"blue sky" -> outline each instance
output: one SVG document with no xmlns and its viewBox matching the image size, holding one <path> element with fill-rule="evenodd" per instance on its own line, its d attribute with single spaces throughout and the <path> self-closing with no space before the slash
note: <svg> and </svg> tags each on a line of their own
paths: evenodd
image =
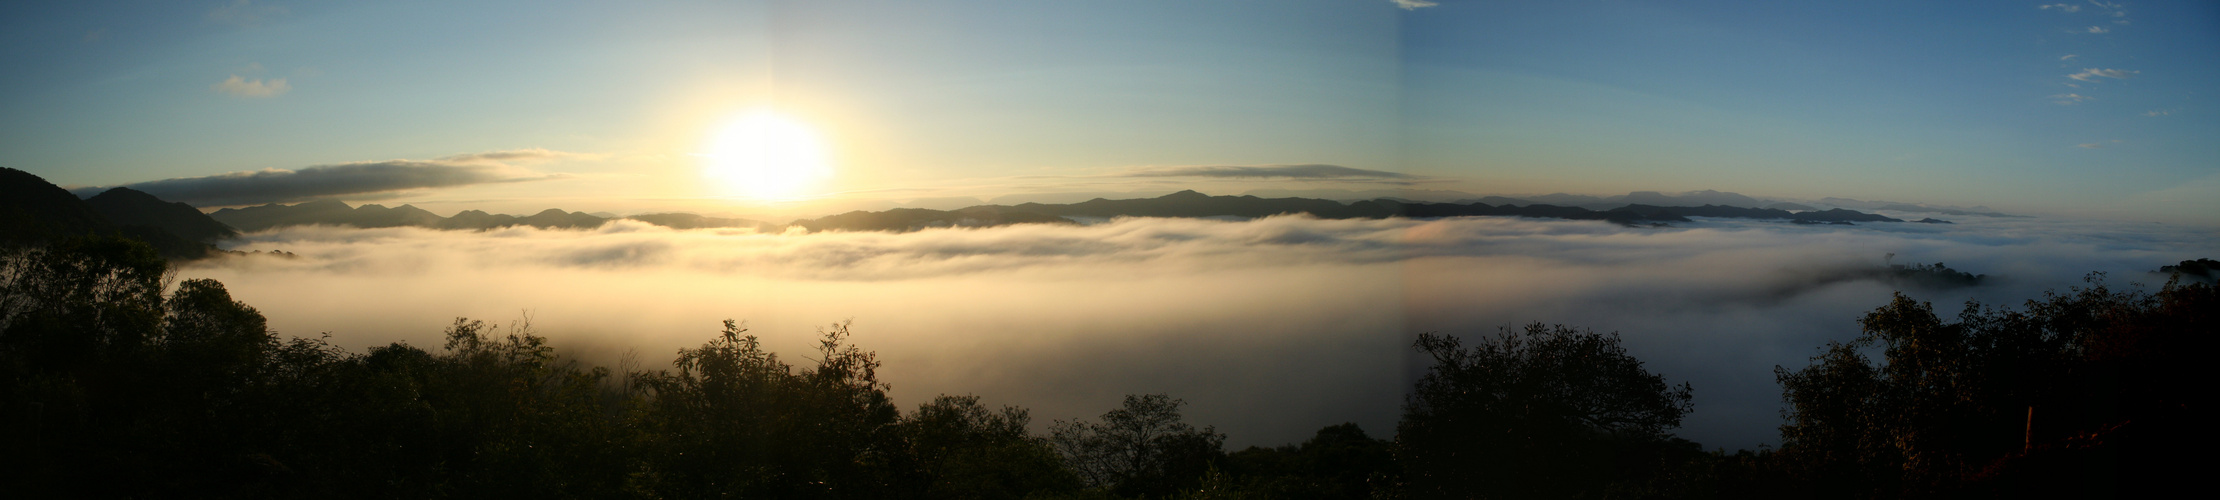
<svg viewBox="0 0 2220 500">
<path fill-rule="evenodd" d="M 1993 2 L 1930 4 L 1903 2 L 1453 2 L 1407 10 L 1387 1 L 857 2 L 471 2 L 86 2 L 19 7 L 0 21 L 0 162 L 70 186 L 101 186 L 239 172 L 406 160 L 436 167 L 492 151 L 541 150 L 552 153 L 497 165 L 513 182 L 365 194 L 357 198 L 459 208 L 617 210 L 746 203 L 702 187 L 698 155 L 708 131 L 750 109 L 776 109 L 826 136 L 837 173 L 819 191 L 843 198 L 983 197 L 1038 191 L 1140 191 L 1192 186 L 1225 193 L 1258 187 L 1414 187 L 1503 194 L 1714 189 L 1774 197 L 1887 199 L 2138 220 L 2220 222 L 2220 122 L 2209 94 L 2220 82 L 2220 7 L 2208 2 Z M 1326 164 L 1427 176 L 1429 180 L 1133 179 L 1121 173 L 1181 166 Z"/>
</svg>

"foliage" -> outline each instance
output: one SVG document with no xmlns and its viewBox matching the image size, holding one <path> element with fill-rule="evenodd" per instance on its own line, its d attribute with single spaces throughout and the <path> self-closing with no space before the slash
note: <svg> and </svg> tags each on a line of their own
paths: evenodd
<svg viewBox="0 0 2220 500">
<path fill-rule="evenodd" d="M 1264 498 L 1291 499 L 1326 499 L 1371 498 L 1376 491 L 1382 492 L 1395 469 L 1391 442 L 1372 438 L 1353 422 L 1324 427 L 1304 443 L 1273 448 L 1252 447 L 1230 454 L 1223 470 L 1205 478 L 1203 488 L 1192 493 L 1197 497 L 1229 497 L 1237 493 Z"/>
<path fill-rule="evenodd" d="M 1690 407 L 1691 389 L 1685 384 L 1672 388 L 1621 348 L 1618 335 L 1533 324 L 1516 331 L 1506 327 L 1498 336 L 1466 349 L 1456 337 L 1421 334 L 1415 346 L 1432 357 L 1435 363 L 1408 396 L 1397 437 L 1396 457 L 1403 467 L 1405 494 L 1427 497 L 1514 496 L 1593 496 L 1615 491 L 1644 489 L 1655 468 L 1665 430 L 1677 426 Z"/>
<path fill-rule="evenodd" d="M 1051 427 L 1052 441 L 1087 485 L 1127 496 L 1165 496 L 1193 486 L 1198 479 L 1222 458 L 1224 435 L 1207 426 L 1198 430 L 1181 420 L 1179 409 L 1185 402 L 1162 394 L 1126 395 L 1122 407 L 1103 414 L 1100 422 L 1074 421 L 1056 421 Z"/>
<path fill-rule="evenodd" d="M 1466 347 L 1455 337 L 1420 335 L 1416 344 L 1434 363 L 1409 395 L 1393 442 L 1374 439 L 1351 423 L 1327 427 L 1302 444 L 1222 453 L 1224 435 L 1182 421 L 1183 400 L 1135 394 L 1097 421 L 1058 421 L 1040 438 L 1023 408 L 988 409 L 974 396 L 940 396 L 904 416 L 889 400 L 876 355 L 853 345 L 845 322 L 821 331 L 812 367 L 791 367 L 733 321 L 700 348 L 680 349 L 670 369 L 618 374 L 565 359 L 523 319 L 504 327 L 457 318 L 436 352 L 398 343 L 353 354 L 320 338 L 279 340 L 261 315 L 213 280 L 170 281 L 166 263 L 142 242 L 90 236 L 0 256 L 0 442 L 0 483 L 27 497 L 411 498 L 482 497 L 697 498 L 1146 498 L 2023 496 L 2071 492 L 2149 496 L 2201 476 L 2193 459 L 2210 399 L 2201 386 L 2220 301 L 2213 285 L 2172 282 L 2156 293 L 2111 291 L 2100 280 L 2008 310 L 1968 303 L 1951 323 L 1902 294 L 1862 318 L 1863 337 L 1827 346 L 1805 369 L 1776 369 L 1788 406 L 1780 451 L 1708 452 L 1666 433 L 1689 411 L 1690 387 L 1668 385 L 1620 347 L 1618 335 L 1533 324 Z"/>
<path fill-rule="evenodd" d="M 952 396 L 942 395 L 902 419 L 901 426 L 927 482 L 925 494 L 928 498 L 1005 499 L 1023 498 L 1032 493 L 1070 493 L 1080 488 L 1080 478 L 1065 466 L 1064 459 L 1046 439 L 1028 434 L 1029 414 L 1024 408 L 1005 407 L 998 411 L 990 411 L 980 404 L 978 396 Z"/>
<path fill-rule="evenodd" d="M 728 319 L 720 336 L 697 349 L 682 349 L 675 363 L 678 372 L 658 371 L 633 375 L 633 384 L 645 390 L 647 399 L 636 419 L 648 436 L 646 464 L 636 477 L 642 487 L 662 497 L 880 498 L 902 485 L 904 460 L 897 409 L 883 392 L 887 386 L 876 379 L 876 355 L 846 344 L 848 324 L 836 324 L 822 333 L 817 367 L 800 373 L 762 348 L 758 338 Z"/>
<path fill-rule="evenodd" d="M 2112 291 L 2094 274 L 2089 286 L 2031 301 L 2019 310 L 1992 308 L 1969 302 L 1954 322 L 1945 323 L 1929 305 L 1901 295 L 1860 319 L 1865 333 L 1853 342 L 1831 344 L 1801 370 L 1776 369 L 1789 408 L 1782 431 L 1785 457 L 1816 490 L 1877 497 L 1964 494 L 1970 488 L 2025 488 L 2030 482 L 2077 482 L 2074 487 L 2093 487 L 2129 475 L 2140 476 L 2151 467 L 2077 466 L 2083 473 L 2048 476 L 2013 473 L 2020 463 L 2065 468 L 2056 460 L 2028 459 L 2029 454 L 2056 448 L 2093 448 L 2107 436 L 2119 447 L 2149 446 L 2152 442 L 2120 429 L 2132 422 L 2146 434 L 2171 426 L 2205 401 L 2191 385 L 2195 353 L 2209 347 L 2215 302 L 2210 285 L 2170 287 L 2157 294 Z M 2100 463 L 2103 455 L 2083 453 L 2074 462 Z M 1876 348 L 1883 357 L 1878 363 L 1867 356 Z"/>
</svg>

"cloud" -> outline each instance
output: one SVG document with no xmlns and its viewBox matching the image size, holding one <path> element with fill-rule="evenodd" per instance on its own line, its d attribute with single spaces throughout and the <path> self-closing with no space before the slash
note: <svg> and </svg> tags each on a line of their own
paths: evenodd
<svg viewBox="0 0 2220 500">
<path fill-rule="evenodd" d="M 2091 149 L 2100 149 L 2104 147 L 2104 143 L 2082 143 L 2077 145 L 2077 147 Z"/>
<path fill-rule="evenodd" d="M 240 97 L 272 97 L 286 93 L 291 89 L 285 78 L 270 79 L 266 82 L 260 79 L 252 80 L 246 80 L 237 75 L 232 75 L 226 80 L 210 86 L 212 90 Z"/>
<path fill-rule="evenodd" d="M 1296 165 L 1210 166 L 1189 166 L 1143 169 L 1124 174 L 1123 177 L 1198 177 L 1221 178 L 1281 178 L 1311 180 L 1414 180 L 1420 177 L 1401 173 L 1322 164 L 1302 164 Z"/>
<path fill-rule="evenodd" d="M 2060 94 L 2049 96 L 2055 103 L 2063 105 L 2073 105 L 2085 100 L 2089 100 L 2094 98 L 2072 93 Z"/>
<path fill-rule="evenodd" d="M 1397 6 L 1405 10 L 1414 10 L 1418 9 L 1438 6 L 1437 2 L 1425 0 L 1389 0 Z"/>
<path fill-rule="evenodd" d="M 289 10 L 283 6 L 255 5 L 249 0 L 236 0 L 235 2 L 218 7 L 208 12 L 204 17 L 211 22 L 246 27 L 258 25 L 267 20 L 289 15 Z"/>
<path fill-rule="evenodd" d="M 2104 27 L 2098 26 L 2090 26 L 2086 31 L 2087 33 L 2094 34 L 2102 34 L 2107 33 L 2110 31 Z"/>
<path fill-rule="evenodd" d="M 264 312 L 281 336 L 333 332 L 333 341 L 356 350 L 398 341 L 436 349 L 441 326 L 457 316 L 503 321 L 526 309 L 562 352 L 610 363 L 630 349 L 652 368 L 680 347 L 700 345 L 724 318 L 743 320 L 776 353 L 808 353 L 815 325 L 853 318 L 856 343 L 879 354 L 892 396 L 905 407 L 946 392 L 1031 408 L 1038 421 L 1099 415 L 1128 393 L 1166 392 L 1193 402 L 1190 422 L 1217 425 L 1235 446 L 1297 443 L 1325 425 L 1352 421 L 1379 435 L 1392 433 L 1402 393 L 1425 365 L 1408 346 L 1417 332 L 1484 335 L 1501 325 L 1541 321 L 1623 333 L 1629 350 L 1671 381 L 1693 383 L 1697 400 L 1681 435 L 1729 450 L 1773 441 L 1781 404 L 1772 366 L 1801 367 L 1825 342 L 1857 336 L 1856 317 L 1889 301 L 1889 284 L 1844 276 L 1845 269 L 1870 269 L 1894 252 L 1898 263 L 1936 263 L 1996 277 L 1992 285 L 1951 290 L 1905 289 L 1948 312 L 1969 299 L 2008 305 L 2075 283 L 2087 271 L 2108 271 L 2120 285 L 2159 265 L 2213 254 L 2212 236 L 2202 227 L 1972 217 L 1951 225 L 1898 224 L 1822 227 L 1747 221 L 1703 222 L 1670 228 L 1627 228 L 1605 223 L 1511 218 L 1331 220 L 1284 216 L 1245 221 L 1127 218 L 1089 226 L 1036 225 L 894 233 L 761 234 L 742 230 L 672 230 L 622 220 L 589 232 L 512 228 L 483 232 L 299 227 L 252 234 L 227 245 L 237 250 L 287 250 L 298 258 L 234 257 L 194 264 L 179 277 L 221 279 L 234 296 Z"/>
<path fill-rule="evenodd" d="M 558 151 L 539 148 L 508 150 L 463 154 L 439 158 L 438 161 L 457 163 L 480 163 L 535 162 L 574 159 L 590 159 L 602 157 L 595 154 Z"/>
<path fill-rule="evenodd" d="M 2055 9 L 2064 12 L 2070 13 L 2079 11 L 2081 7 L 2077 5 L 2073 5 L 2062 3 L 2055 4 L 2040 5 L 2038 9 L 2048 10 Z"/>
<path fill-rule="evenodd" d="M 361 200 L 380 198 L 402 190 L 450 187 L 478 184 L 535 180 L 550 178 L 499 162 L 506 160 L 542 160 L 574 156 L 578 154 L 544 150 L 516 150 L 457 156 L 428 161 L 395 160 L 306 167 L 298 170 L 271 169 L 229 173 L 205 177 L 177 178 L 124 185 L 169 201 L 182 202 L 199 207 L 233 206 L 296 201 L 333 197 Z M 78 189 L 79 194 L 102 192 L 106 186 Z"/>
<path fill-rule="evenodd" d="M 2086 68 L 2078 73 L 2067 75 L 2067 77 L 2076 80 L 2087 82 L 2093 82 L 2100 78 L 2125 79 L 2139 73 L 2139 71 L 2126 71 L 2115 69 L 2108 69 Z"/>
<path fill-rule="evenodd" d="M 2171 114 L 2171 111 L 2167 110 L 2155 110 L 2144 113 L 2144 116 L 2151 117 L 2167 116 Z"/>
<path fill-rule="evenodd" d="M 2059 60 L 2063 61 L 2072 59 L 2078 56 L 2075 54 L 2066 54 L 2068 55 L 2061 56 Z"/>
</svg>

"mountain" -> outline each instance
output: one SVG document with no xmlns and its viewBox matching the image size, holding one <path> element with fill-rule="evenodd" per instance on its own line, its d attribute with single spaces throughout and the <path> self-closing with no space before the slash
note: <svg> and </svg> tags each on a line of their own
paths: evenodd
<svg viewBox="0 0 2220 500">
<path fill-rule="evenodd" d="M 165 257 L 183 260 L 204 258 L 221 252 L 205 242 L 168 232 L 161 225 L 173 221 L 162 215 L 168 203 L 148 196 L 144 201 L 127 194 L 102 202 L 111 207 L 124 207 L 135 222 L 155 221 L 159 224 L 117 224 L 88 202 L 34 174 L 0 166 L 0 246 L 42 246 L 74 237 L 97 235 L 126 237 L 144 241 Z M 141 213 L 134 209 L 154 207 L 153 214 Z"/>
<path fill-rule="evenodd" d="M 1074 224 L 1072 220 L 1060 216 L 1002 206 L 977 206 L 954 211 L 906 208 L 878 212 L 856 211 L 815 219 L 798 220 L 789 225 L 803 228 L 813 232 L 830 230 L 849 231 L 911 231 L 928 228 L 949 227 L 985 227 L 1029 223 Z"/>
<path fill-rule="evenodd" d="M 12 245 L 42 245 L 72 236 L 115 231 L 115 226 L 73 194 L 33 174 L 10 168 L 0 167 L 0 244 Z"/>
<path fill-rule="evenodd" d="M 1839 223 L 1862 222 L 1904 222 L 1900 219 L 1837 208 L 1823 211 L 1802 212 L 1795 214 L 1792 220 L 1802 223 Z"/>
<path fill-rule="evenodd" d="M 1124 216 L 1155 217 L 1203 217 L 1220 216 L 1261 217 L 1285 213 L 1309 213 L 1323 217 L 1337 217 L 1347 207 L 1341 203 L 1329 200 L 1302 198 L 1260 198 L 1253 196 L 1209 196 L 1190 189 L 1154 198 L 1114 200 L 1097 198 L 1083 202 L 1065 205 L 1022 204 L 1012 207 L 1018 211 L 1061 216 L 1111 217 Z"/>
<path fill-rule="evenodd" d="M 809 230 L 906 231 L 935 227 L 975 227 L 1034 222 L 1065 223 L 1073 218 L 1154 217 L 1255 217 L 1299 213 L 1327 219 L 1404 217 L 1507 216 L 1609 221 L 1629 225 L 1649 225 L 1690 221 L 1689 217 L 1775 219 L 1808 224 L 1849 224 L 1855 222 L 1902 222 L 1893 218 L 1841 209 L 1798 213 L 1778 209 L 1746 208 L 1719 205 L 1677 206 L 1630 204 L 1604 210 L 1546 204 L 1428 203 L 1388 199 L 1375 199 L 1345 204 L 1330 200 L 1302 198 L 1262 198 L 1255 196 L 1212 196 L 1189 190 L 1154 198 L 1114 200 L 1100 198 L 1072 204 L 983 205 L 952 211 L 900 209 L 877 212 L 857 211 L 819 219 L 797 221 L 792 224 Z M 1736 199 L 1731 193 L 1702 194 L 1698 196 L 1664 197 L 1675 200 L 1702 198 Z"/>
<path fill-rule="evenodd" d="M 364 228 L 415 227 L 445 230 L 482 230 L 516 226 L 530 226 L 545 229 L 596 229 L 614 218 L 579 212 L 571 212 L 551 208 L 529 216 L 493 214 L 478 210 L 465 210 L 451 217 L 443 217 L 408 204 L 389 208 L 375 203 L 354 207 L 336 200 L 321 200 L 292 205 L 273 204 L 233 209 L 221 209 L 210 215 L 212 219 L 246 231 L 256 231 L 279 227 L 305 225 L 328 225 Z M 751 228 L 766 231 L 776 230 L 779 226 L 747 219 L 710 218 L 692 214 L 649 214 L 629 218 L 653 224 L 680 229 L 720 227 Z"/>
<path fill-rule="evenodd" d="M 1622 195 L 1604 197 L 1558 193 L 1535 196 L 1520 196 L 1516 197 L 1494 196 L 1461 199 L 1456 203 L 1484 203 L 1492 205 L 1525 205 L 1542 204 L 1605 211 L 1629 205 L 1644 205 L 1664 207 L 1688 207 L 1706 205 L 1742 207 L 1757 207 L 1766 205 L 1770 202 L 1735 193 L 1710 190 L 1701 190 L 1674 194 L 1669 194 L 1653 191 L 1637 191 Z"/>
<path fill-rule="evenodd" d="M 1921 213 L 1939 213 L 1944 215 L 1998 217 L 2028 217 L 2028 216 L 1999 213 L 1985 206 L 1965 207 L 1940 206 L 1882 201 L 1863 201 L 1854 199 L 1827 197 L 1818 201 L 1823 204 L 1846 208 Z"/>
<path fill-rule="evenodd" d="M 231 227 L 213 219 L 196 208 L 181 202 L 167 202 L 147 193 L 119 186 L 84 200 L 85 204 L 114 224 L 125 226 L 149 226 L 189 240 L 208 243 L 237 236 L 238 232 Z"/>
<path fill-rule="evenodd" d="M 1148 217 L 1260 217 L 1297 213 L 1330 219 L 1406 217 L 1505 216 L 1609 221 L 1629 225 L 1650 225 L 1690 221 L 1689 217 L 1776 219 L 1802 223 L 1840 223 L 1899 220 L 1843 209 L 1797 213 L 1776 209 L 1746 208 L 1712 204 L 1685 206 L 1629 204 L 1603 209 L 1545 204 L 1432 203 L 1384 198 L 1347 203 L 1315 198 L 1266 198 L 1250 195 L 1218 197 L 1188 190 L 1151 198 L 1117 199 L 1097 198 L 1070 204 L 1021 203 L 1014 205 L 978 205 L 955 210 L 900 208 L 876 211 L 859 210 L 779 225 L 744 219 L 719 219 L 690 214 L 647 214 L 629 218 L 677 229 L 720 227 L 751 228 L 767 232 L 793 226 L 809 231 L 907 231 L 945 227 L 983 227 L 1032 223 L 1070 224 L 1081 218 Z M 611 219 L 585 213 L 550 209 L 525 217 L 467 210 L 445 219 L 407 205 L 388 209 L 378 205 L 351 207 L 336 201 L 318 201 L 289 206 L 275 205 L 219 210 L 211 216 L 246 231 L 290 225 L 319 224 L 365 227 L 413 226 L 440 229 L 487 229 L 521 225 L 545 228 L 595 228 Z M 1622 198 L 1675 202 L 1694 199 L 1755 200 L 1730 193 L 1704 191 L 1678 195 L 1636 192 Z"/>
<path fill-rule="evenodd" d="M 236 209 L 223 209 L 211 214 L 213 218 L 247 231 L 256 231 L 278 227 L 302 225 L 328 225 L 364 228 L 415 227 L 438 229 L 488 229 L 521 225 L 545 228 L 592 228 L 601 226 L 607 219 L 588 214 L 549 209 L 530 216 L 497 215 L 475 210 L 463 211 L 450 219 L 408 204 L 390 208 L 377 204 L 367 204 L 355 208 L 336 200 L 320 200 L 293 205 L 272 204 Z"/>
<path fill-rule="evenodd" d="M 780 230 L 779 226 L 765 222 L 748 219 L 734 218 L 715 218 L 687 213 L 657 213 L 631 216 L 627 218 L 661 226 L 677 229 L 734 228 L 750 228 L 766 232 Z"/>
<path fill-rule="evenodd" d="M 1241 194 L 1266 198 L 1315 198 L 1346 201 L 1356 201 L 1378 199 L 1392 199 L 1422 202 L 1450 202 L 1474 198 L 1478 195 L 1459 191 L 1424 189 L 1376 189 L 1364 190 L 1332 189 L 1303 189 L 1264 188 L 1249 190 Z"/>
</svg>

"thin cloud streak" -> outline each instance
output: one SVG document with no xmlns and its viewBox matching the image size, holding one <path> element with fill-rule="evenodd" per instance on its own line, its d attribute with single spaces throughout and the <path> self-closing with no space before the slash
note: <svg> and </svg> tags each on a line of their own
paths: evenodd
<svg viewBox="0 0 2220 500">
<path fill-rule="evenodd" d="M 212 90 L 238 97 L 260 98 L 265 97 L 273 97 L 290 91 L 291 87 L 285 78 L 278 78 L 265 81 L 261 79 L 247 80 L 237 75 L 232 75 L 227 79 L 211 86 Z"/>
<path fill-rule="evenodd" d="M 2140 71 L 2129 71 L 2114 69 L 2085 68 L 2083 71 L 2068 75 L 2066 77 L 2076 80 L 2087 82 L 2093 82 L 2100 78 L 2125 79 L 2133 76 Z"/>
<path fill-rule="evenodd" d="M 1404 10 L 1416 10 L 1421 8 L 1425 8 L 1438 6 L 1437 2 L 1422 0 L 1390 0 L 1398 7 Z"/>
</svg>

